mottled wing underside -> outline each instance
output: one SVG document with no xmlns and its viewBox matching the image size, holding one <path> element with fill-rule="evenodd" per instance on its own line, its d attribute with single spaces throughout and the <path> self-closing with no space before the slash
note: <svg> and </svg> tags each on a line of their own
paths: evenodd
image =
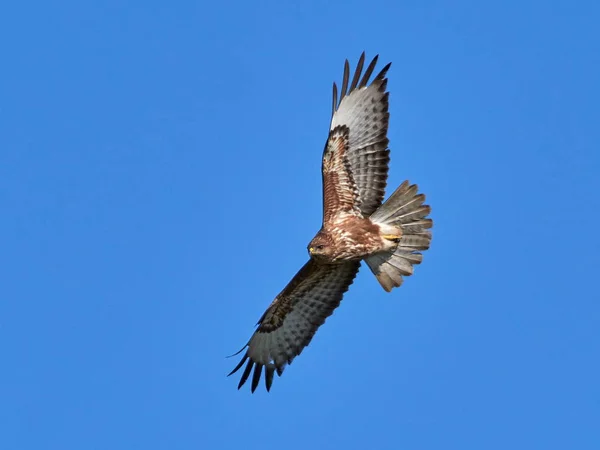
<svg viewBox="0 0 600 450">
<path fill-rule="evenodd" d="M 378 58 L 374 57 L 361 79 L 361 74 L 365 57 L 364 52 L 360 58 L 350 86 L 350 75 L 349 64 L 346 59 L 342 87 L 338 98 L 337 84 L 333 85 L 332 117 L 329 135 L 323 155 L 323 221 L 327 221 L 341 212 L 345 212 L 369 216 L 383 201 L 387 181 L 389 158 L 387 131 L 389 122 L 387 82 L 386 74 L 390 66 L 386 65 L 369 85 L 369 79 L 373 72 Z"/>
<path fill-rule="evenodd" d="M 317 330 L 339 305 L 344 294 L 352 283 L 360 267 L 360 262 L 350 262 L 333 265 L 321 264 L 310 259 L 271 304 L 258 322 L 258 327 L 246 346 L 240 352 L 247 348 L 243 358 L 229 375 L 235 373 L 246 363 L 238 388 L 244 384 L 252 373 L 251 389 L 253 393 L 258 386 L 264 367 L 266 389 L 270 390 L 275 371 L 280 376 L 286 365 L 291 363 L 310 342 Z"/>
<path fill-rule="evenodd" d="M 351 169 L 348 159 L 347 151 L 349 146 L 349 131 L 348 127 L 341 125 L 330 132 L 323 158 L 322 166 L 323 182 L 323 196 L 324 208 L 323 223 L 327 222 L 341 212 L 351 213 L 357 215 L 361 215 L 361 211 L 359 208 L 359 190 L 353 178 Z"/>
</svg>

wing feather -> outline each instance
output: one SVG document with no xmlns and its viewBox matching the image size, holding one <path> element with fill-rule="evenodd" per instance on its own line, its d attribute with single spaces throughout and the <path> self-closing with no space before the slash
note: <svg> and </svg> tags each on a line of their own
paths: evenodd
<svg viewBox="0 0 600 450">
<path fill-rule="evenodd" d="M 346 95 L 348 85 L 350 68 L 349 70 L 349 63 L 347 59 L 345 61 L 343 78 L 341 91 L 340 98 L 340 103 Z"/>
<path fill-rule="evenodd" d="M 362 70 L 364 63 L 365 57 L 365 53 L 363 52 L 360 57 L 356 67 L 355 72 L 350 88 L 350 92 L 354 91 L 358 83 Z"/>
<path fill-rule="evenodd" d="M 376 65 L 378 59 L 378 55 L 376 55 L 369 65 L 359 85 L 360 89 L 366 86 L 369 80 L 369 79 L 373 72 Z"/>
<path fill-rule="evenodd" d="M 286 365 L 290 364 L 310 342 L 317 330 L 339 305 L 344 294 L 352 283 L 360 267 L 360 262 L 350 262 L 332 265 L 321 264 L 310 259 L 275 299 L 258 322 L 258 328 L 242 351 L 247 348 L 241 360 L 229 375 L 239 371 L 246 364 L 239 383 L 238 389 L 251 377 L 251 392 L 255 391 L 260 381 L 263 366 L 265 369 L 265 385 L 268 392 L 271 387 L 274 373 L 281 375 Z"/>
<path fill-rule="evenodd" d="M 363 51 L 358 63 L 348 91 L 348 82 L 350 77 L 348 60 L 345 62 L 343 80 L 338 102 L 337 87 L 334 82 L 333 97 L 333 110 L 330 131 L 323 155 L 323 217 L 324 223 L 341 212 L 369 216 L 382 203 L 387 182 L 389 155 L 387 132 L 389 121 L 389 97 L 386 74 L 391 64 L 386 65 L 373 80 L 370 85 L 368 84 L 377 62 L 377 55 L 370 63 L 362 78 L 360 78 L 365 56 Z"/>
<path fill-rule="evenodd" d="M 333 91 L 332 110 L 332 117 L 337 107 L 337 99 L 338 97 L 337 86 L 335 82 L 333 84 Z"/>
</svg>

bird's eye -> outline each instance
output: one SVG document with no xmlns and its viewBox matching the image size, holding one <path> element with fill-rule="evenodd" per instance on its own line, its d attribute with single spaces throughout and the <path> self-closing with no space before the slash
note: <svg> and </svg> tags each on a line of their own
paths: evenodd
<svg viewBox="0 0 600 450">
<path fill-rule="evenodd" d="M 316 248 L 318 250 L 323 250 L 324 246 L 322 245 L 317 245 Z"/>
</svg>

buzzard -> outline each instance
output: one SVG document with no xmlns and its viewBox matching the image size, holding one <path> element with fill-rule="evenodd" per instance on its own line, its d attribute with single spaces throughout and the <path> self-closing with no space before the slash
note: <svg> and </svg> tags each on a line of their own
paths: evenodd
<svg viewBox="0 0 600 450">
<path fill-rule="evenodd" d="M 256 330 L 248 342 L 236 355 L 247 349 L 241 360 L 229 375 L 238 371 L 245 365 L 238 388 L 242 387 L 252 372 L 251 391 L 255 392 L 264 369 L 265 389 L 270 390 L 275 372 L 280 376 L 285 368 L 310 342 L 317 330 L 339 305 L 344 294 L 352 284 L 363 259 L 386 292 L 402 284 L 403 277 L 413 274 L 413 266 L 422 262 L 421 251 L 430 248 L 432 220 L 428 217 L 431 207 L 424 205 L 425 195 L 417 193 L 418 187 L 405 180 L 382 205 L 387 181 L 389 154 L 387 132 L 389 120 L 387 82 L 386 75 L 392 63 L 386 65 L 369 84 L 379 56 L 373 59 L 362 76 L 365 55 L 363 51 L 351 81 L 349 64 L 346 59 L 339 99 L 337 85 L 333 84 L 332 118 L 322 160 L 323 206 L 323 226 L 307 246 L 310 258 L 289 283 L 277 296 L 258 321 Z"/>
</svg>

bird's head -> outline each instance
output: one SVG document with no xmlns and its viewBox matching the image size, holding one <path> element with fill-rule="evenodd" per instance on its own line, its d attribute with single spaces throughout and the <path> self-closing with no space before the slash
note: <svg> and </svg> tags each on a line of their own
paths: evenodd
<svg viewBox="0 0 600 450">
<path fill-rule="evenodd" d="M 311 257 L 318 259 L 330 259 L 333 255 L 333 241 L 329 235 L 329 234 L 323 232 L 319 232 L 311 241 L 308 246 L 308 251 Z"/>
</svg>

